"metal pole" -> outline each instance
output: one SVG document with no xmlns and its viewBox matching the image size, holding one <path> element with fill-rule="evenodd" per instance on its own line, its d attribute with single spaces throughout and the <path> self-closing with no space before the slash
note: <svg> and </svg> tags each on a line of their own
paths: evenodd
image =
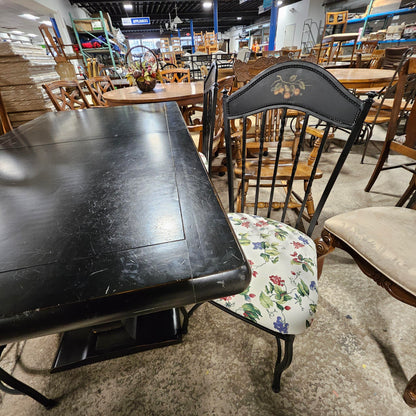
<svg viewBox="0 0 416 416">
<path fill-rule="evenodd" d="M 214 0 L 213 3 L 213 11 L 214 27 L 214 31 L 216 35 L 218 32 L 218 0 Z"/>
<path fill-rule="evenodd" d="M 191 18 L 190 23 L 191 40 L 192 52 L 193 53 L 195 53 L 194 35 L 193 21 Z"/>
<path fill-rule="evenodd" d="M 271 11 L 270 23 L 269 40 L 269 45 L 268 50 L 270 51 L 274 51 L 275 47 L 275 41 L 277 29 L 278 11 L 277 0 L 274 0 L 272 4 Z"/>
</svg>

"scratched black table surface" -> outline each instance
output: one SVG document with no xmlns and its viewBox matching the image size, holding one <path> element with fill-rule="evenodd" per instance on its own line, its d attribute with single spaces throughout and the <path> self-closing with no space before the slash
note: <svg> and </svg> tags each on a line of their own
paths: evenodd
<svg viewBox="0 0 416 416">
<path fill-rule="evenodd" d="M 158 103 L 141 105 L 49 113 L 1 137 L 0 154 L 0 344 L 42 335 L 61 332 L 181 306 L 240 292 L 247 286 L 250 278 L 249 269 L 193 144 L 176 103 Z"/>
</svg>

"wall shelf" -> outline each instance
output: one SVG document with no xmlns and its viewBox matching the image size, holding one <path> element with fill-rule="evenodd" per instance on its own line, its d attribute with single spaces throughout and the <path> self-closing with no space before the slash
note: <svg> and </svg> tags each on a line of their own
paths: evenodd
<svg viewBox="0 0 416 416">
<path fill-rule="evenodd" d="M 363 22 L 367 19 L 369 20 L 378 19 L 395 16 L 396 15 L 404 14 L 409 13 L 416 13 L 416 8 L 402 8 L 404 9 L 399 9 L 391 11 L 381 13 L 371 14 L 367 16 L 362 18 L 350 19 L 348 20 L 348 24 L 353 23 L 358 23 Z"/>
</svg>

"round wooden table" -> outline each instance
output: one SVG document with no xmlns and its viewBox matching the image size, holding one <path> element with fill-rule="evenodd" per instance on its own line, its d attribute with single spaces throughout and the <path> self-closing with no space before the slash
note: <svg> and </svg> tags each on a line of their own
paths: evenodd
<svg viewBox="0 0 416 416">
<path fill-rule="evenodd" d="M 176 101 L 179 106 L 184 106 L 203 102 L 203 81 L 198 82 L 184 83 L 158 83 L 153 91 L 144 93 L 139 90 L 137 86 L 129 87 L 106 92 L 103 96 L 110 106 L 118 106 L 132 104 L 152 103 L 170 101 Z"/>
<path fill-rule="evenodd" d="M 373 88 L 377 90 L 387 85 L 391 80 L 395 72 L 394 70 L 359 68 L 331 68 L 327 70 L 333 75 L 348 89 L 365 88 L 369 89 Z"/>
</svg>

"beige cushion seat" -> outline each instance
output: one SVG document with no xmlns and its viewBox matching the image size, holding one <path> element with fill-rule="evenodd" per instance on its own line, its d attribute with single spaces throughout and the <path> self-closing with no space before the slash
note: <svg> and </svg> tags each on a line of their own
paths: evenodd
<svg viewBox="0 0 416 416">
<path fill-rule="evenodd" d="M 325 228 L 357 252 L 384 275 L 401 287 L 416 296 L 416 254 L 415 245 L 416 223 L 416 210 L 399 207 L 371 207 L 356 210 L 332 217 L 325 222 Z"/>
</svg>

